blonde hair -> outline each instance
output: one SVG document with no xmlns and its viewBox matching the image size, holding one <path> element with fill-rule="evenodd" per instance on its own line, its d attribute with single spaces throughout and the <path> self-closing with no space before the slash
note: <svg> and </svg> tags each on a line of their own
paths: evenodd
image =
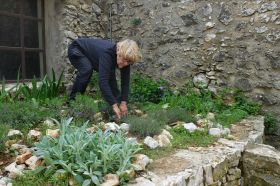
<svg viewBox="0 0 280 186">
<path fill-rule="evenodd" d="M 126 39 L 117 43 L 117 51 L 118 55 L 119 55 L 128 60 L 133 64 L 134 63 L 138 62 L 142 57 L 140 50 L 136 42 L 132 40 L 128 39 Z"/>
</svg>

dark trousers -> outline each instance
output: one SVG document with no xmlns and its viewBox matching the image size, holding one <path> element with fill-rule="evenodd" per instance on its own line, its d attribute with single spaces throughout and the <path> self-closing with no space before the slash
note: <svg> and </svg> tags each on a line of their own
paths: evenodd
<svg viewBox="0 0 280 186">
<path fill-rule="evenodd" d="M 74 59 L 70 59 L 71 64 L 78 70 L 78 73 L 74 82 L 71 93 L 70 94 L 70 99 L 75 99 L 76 93 L 80 93 L 82 94 L 84 93 L 92 75 L 93 69 L 91 62 L 89 61 L 87 57 L 83 56 L 85 57 L 82 57 Z"/>
<path fill-rule="evenodd" d="M 78 46 L 74 45 L 70 45 L 68 52 L 69 59 L 71 63 L 78 71 L 78 73 L 74 82 L 71 93 L 70 94 L 70 99 L 74 100 L 77 93 L 81 93 L 82 94 L 84 93 L 92 75 L 94 69 L 91 61 L 83 54 Z M 111 88 L 113 94 L 118 101 L 120 101 L 120 92 L 118 88 L 115 72 L 116 71 L 112 72 L 110 77 L 109 84 Z"/>
</svg>

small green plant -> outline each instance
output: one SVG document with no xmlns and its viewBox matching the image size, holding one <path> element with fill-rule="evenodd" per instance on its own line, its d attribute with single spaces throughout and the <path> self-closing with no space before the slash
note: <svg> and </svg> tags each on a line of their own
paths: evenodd
<svg viewBox="0 0 280 186">
<path fill-rule="evenodd" d="M 170 92 L 166 85 L 165 81 L 161 81 L 157 82 L 146 76 L 146 77 L 142 75 L 138 74 L 134 74 L 131 80 L 131 86 L 130 101 L 135 102 L 142 102 L 140 103 L 146 102 L 159 103 L 165 96 L 169 95 Z"/>
<path fill-rule="evenodd" d="M 52 68 L 52 79 L 50 79 L 46 74 L 45 76 L 41 81 L 39 84 L 39 86 L 37 86 L 37 80 L 38 79 L 34 78 L 31 83 L 31 87 L 24 83 L 23 84 L 20 88 L 19 90 L 24 97 L 26 99 L 30 99 L 43 100 L 43 101 L 48 98 L 53 98 L 58 96 L 60 92 L 60 88 L 63 75 L 63 70 L 61 73 L 58 79 L 56 79 L 56 76 L 54 71 Z"/>
<path fill-rule="evenodd" d="M 125 122 L 130 124 L 130 126 L 129 131 L 142 137 L 151 136 L 158 134 L 159 134 L 164 127 L 165 126 L 163 122 L 159 121 L 155 118 L 150 117 L 146 117 L 140 118 L 135 116 L 131 116 L 127 118 L 126 117 Z"/>
<path fill-rule="evenodd" d="M 265 129 L 265 133 L 268 134 L 273 134 L 277 132 L 276 130 L 277 128 L 277 122 L 278 122 L 275 116 L 271 114 L 265 114 L 264 121 Z"/>
<path fill-rule="evenodd" d="M 19 84 L 20 74 L 20 68 L 18 71 L 17 77 L 17 81 L 15 85 L 8 89 L 6 87 L 5 79 L 2 80 L 2 84 L 0 94 L 0 102 L 10 102 L 14 100 L 18 99 L 19 93 L 19 86 L 20 88 Z"/>
<path fill-rule="evenodd" d="M 136 142 L 131 140 L 127 140 L 123 134 L 119 132 L 117 133 L 112 133 L 108 131 L 103 132 L 99 129 L 96 133 L 91 134 L 86 131 L 87 126 L 87 122 L 81 127 L 70 126 L 72 119 L 72 118 L 64 120 L 60 123 L 57 122 L 60 127 L 60 136 L 56 139 L 46 136 L 36 145 L 34 153 L 45 160 L 46 166 L 41 168 L 37 173 L 46 172 L 49 174 L 65 174 L 69 176 L 74 177 L 77 182 L 82 185 L 88 185 L 92 184 L 99 185 L 102 181 L 103 176 L 109 173 L 115 173 L 121 177 L 125 171 L 131 168 L 132 156 L 140 150 L 140 149 Z"/>
<path fill-rule="evenodd" d="M 45 186 L 49 185 L 58 186 L 68 186 L 68 182 L 69 182 L 67 178 L 58 178 L 52 175 L 44 174 L 34 174 L 34 171 L 26 171 L 24 175 L 20 176 L 18 176 L 13 180 L 12 184 L 15 186 L 38 186 L 40 185 Z"/>
<path fill-rule="evenodd" d="M 131 24 L 134 26 L 137 26 L 141 24 L 142 22 L 141 18 L 134 18 L 131 20 Z"/>
</svg>

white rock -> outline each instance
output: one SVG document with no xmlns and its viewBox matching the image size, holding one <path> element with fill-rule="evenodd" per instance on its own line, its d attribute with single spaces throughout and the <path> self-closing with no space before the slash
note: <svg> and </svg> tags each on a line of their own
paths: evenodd
<svg viewBox="0 0 280 186">
<path fill-rule="evenodd" d="M 35 139 L 39 139 L 42 135 L 42 133 L 40 131 L 36 130 L 30 130 L 27 136 L 29 138 Z"/>
<path fill-rule="evenodd" d="M 268 27 L 264 26 L 260 27 L 257 27 L 255 28 L 256 32 L 260 34 L 260 33 L 264 33 L 269 30 Z"/>
<path fill-rule="evenodd" d="M 194 175 L 190 176 L 188 185 L 191 186 L 195 186 L 193 185 L 197 186 L 200 186 L 204 185 L 203 182 L 204 178 L 203 175 L 203 167 L 200 166 Z"/>
<path fill-rule="evenodd" d="M 39 166 L 40 164 L 41 166 L 42 160 L 36 156 L 33 156 L 31 157 L 25 161 L 25 164 L 29 166 L 27 167 L 32 170 L 33 170 Z"/>
<path fill-rule="evenodd" d="M 194 132 L 198 127 L 193 123 L 186 123 L 182 125 L 184 126 L 184 128 L 189 132 Z"/>
<path fill-rule="evenodd" d="M 115 174 L 108 174 L 104 176 L 104 181 L 105 179 L 104 183 L 103 183 L 99 186 L 118 186 L 119 184 L 119 177 Z"/>
<path fill-rule="evenodd" d="M 7 135 L 8 137 L 19 136 L 23 136 L 22 132 L 21 132 L 18 130 L 10 129 Z"/>
<path fill-rule="evenodd" d="M 207 22 L 205 25 L 207 29 L 212 28 L 216 25 L 215 24 L 214 22 Z"/>
<path fill-rule="evenodd" d="M 43 123 L 45 125 L 51 128 L 52 127 L 56 126 L 55 125 L 54 121 L 50 119 L 46 119 Z"/>
<path fill-rule="evenodd" d="M 144 144 L 148 146 L 149 148 L 154 149 L 158 147 L 159 145 L 157 141 L 151 137 L 149 136 L 147 136 L 144 140 Z"/>
<path fill-rule="evenodd" d="M 5 166 L 5 171 L 9 172 L 9 176 L 10 178 L 14 178 L 18 175 L 22 175 L 23 173 L 23 171 L 26 166 L 24 164 L 18 165 L 17 166 L 16 162 L 14 162 L 12 163 L 6 167 Z"/>
<path fill-rule="evenodd" d="M 54 138 L 58 138 L 59 136 L 59 129 L 51 130 L 53 129 L 47 129 L 46 134 L 48 136 L 50 136 Z"/>
<path fill-rule="evenodd" d="M 210 128 L 209 131 L 209 135 L 216 136 L 220 136 L 221 134 L 221 129 L 219 128 Z"/>
<path fill-rule="evenodd" d="M 145 170 L 147 165 L 152 162 L 151 158 L 150 160 L 149 157 L 143 154 L 135 154 L 134 156 L 135 160 L 132 165 L 134 170 L 137 171 L 141 171 Z"/>
<path fill-rule="evenodd" d="M 210 120 L 214 120 L 215 119 L 215 115 L 216 114 L 209 112 L 206 117 L 206 119 Z"/>
<path fill-rule="evenodd" d="M 208 42 L 216 38 L 216 34 L 210 33 L 211 34 L 207 34 L 205 38 L 205 41 Z"/>
<path fill-rule="evenodd" d="M 13 180 L 7 177 L 1 177 L 0 175 L 0 186 L 12 186 L 12 182 L 11 184 L 12 181 Z"/>
<path fill-rule="evenodd" d="M 228 128 L 224 128 L 222 131 L 222 135 L 229 135 L 230 133 L 230 129 Z"/>
<path fill-rule="evenodd" d="M 168 137 L 168 136 L 160 134 L 161 135 L 155 136 L 154 137 L 154 138 L 158 143 L 160 147 L 164 147 L 171 146 L 171 143 Z"/>
<path fill-rule="evenodd" d="M 164 129 L 163 128 L 161 135 L 164 135 L 168 137 L 170 141 L 172 138 L 173 140 L 173 137 L 170 133 L 170 132 Z"/>
<path fill-rule="evenodd" d="M 16 144 L 12 144 L 10 149 L 13 150 L 22 151 L 26 151 L 26 149 L 29 149 L 31 151 L 26 145 L 17 144 L 16 142 Z M 21 154 L 23 154 L 22 152 Z"/>
<path fill-rule="evenodd" d="M 207 185 L 209 185 L 213 184 L 214 181 L 213 180 L 212 166 L 210 165 L 207 165 L 203 166 L 205 181 Z"/>
<path fill-rule="evenodd" d="M 165 186 L 186 186 L 186 180 L 189 180 L 191 175 L 192 175 L 192 170 L 188 169 L 185 169 L 184 171 L 176 173 L 175 175 L 173 174 L 172 176 L 172 174 L 167 176 L 164 180 L 160 182 L 160 185 L 159 183 L 156 185 Z M 193 186 L 195 185 L 191 185 L 189 186 Z"/>
<path fill-rule="evenodd" d="M 26 163 L 24 162 L 32 156 L 32 153 L 31 152 L 27 152 L 23 154 L 16 157 L 16 160 L 15 160 L 17 164 L 21 164 Z"/>
<path fill-rule="evenodd" d="M 130 141 L 136 144 L 139 144 L 136 137 L 130 137 L 126 139 L 128 140 L 126 141 Z"/>
<path fill-rule="evenodd" d="M 150 180 L 143 177 L 139 177 L 135 179 L 135 182 L 137 183 L 129 184 L 127 185 L 129 186 L 156 186 L 156 184 L 151 181 Z"/>
<path fill-rule="evenodd" d="M 120 125 L 120 129 L 124 131 L 128 132 L 129 130 L 130 125 L 126 123 L 123 123 Z"/>
<path fill-rule="evenodd" d="M 243 8 L 241 12 L 241 15 L 244 16 L 250 16 L 254 14 L 256 10 L 249 8 Z"/>
<path fill-rule="evenodd" d="M 258 9 L 259 13 L 264 13 L 265 12 L 274 10 L 278 8 L 278 6 L 276 2 L 274 1 L 270 2 L 272 3 L 266 3 L 262 4 L 259 10 Z"/>
<path fill-rule="evenodd" d="M 120 130 L 120 126 L 118 125 L 114 122 L 108 122 L 110 123 L 106 123 L 104 126 L 106 130 L 115 131 L 116 131 Z"/>
<path fill-rule="evenodd" d="M 194 75 L 193 82 L 196 87 L 207 87 L 209 83 L 209 79 L 207 78 L 205 74 L 199 73 L 201 74 L 199 74 L 195 76 Z"/>
</svg>

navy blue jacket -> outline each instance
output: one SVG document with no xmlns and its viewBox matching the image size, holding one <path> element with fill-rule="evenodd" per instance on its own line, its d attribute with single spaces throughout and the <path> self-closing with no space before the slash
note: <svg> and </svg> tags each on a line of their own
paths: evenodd
<svg viewBox="0 0 280 186">
<path fill-rule="evenodd" d="M 121 75 L 121 94 L 119 99 L 117 96 L 112 93 L 116 91 L 111 89 L 118 88 L 110 86 L 110 81 L 116 81 L 115 76 L 115 70 L 117 67 L 117 63 L 116 44 L 112 43 L 107 40 L 88 38 L 79 38 L 73 42 L 78 45 L 82 53 L 89 59 L 93 66 L 93 69 L 99 73 L 99 86 L 103 96 L 106 101 L 111 105 L 115 104 L 119 101 L 127 101 L 128 97 L 129 88 L 130 74 L 130 65 L 120 69 Z M 70 53 L 68 58 L 75 57 L 75 53 L 72 57 Z"/>
</svg>

